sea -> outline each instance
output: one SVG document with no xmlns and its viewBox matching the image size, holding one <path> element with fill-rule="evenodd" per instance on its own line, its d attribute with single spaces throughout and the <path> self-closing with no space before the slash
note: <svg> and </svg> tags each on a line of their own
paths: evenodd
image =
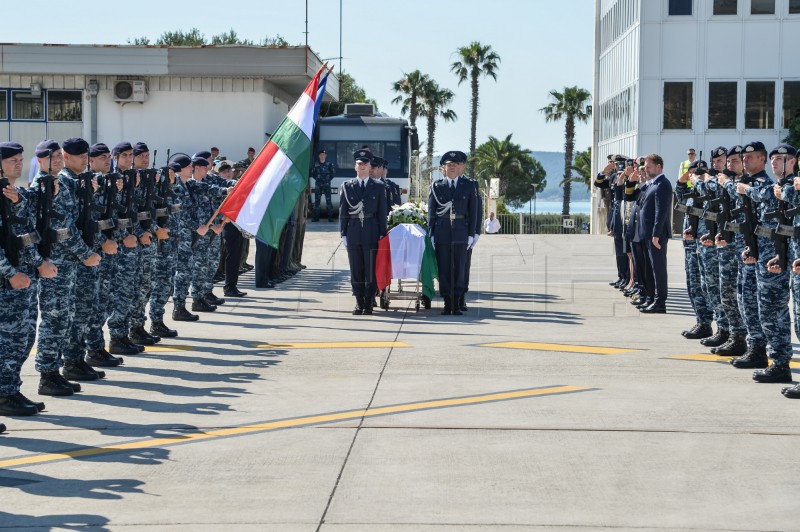
<svg viewBox="0 0 800 532">
<path fill-rule="evenodd" d="M 562 210 L 563 201 L 557 201 L 537 200 L 534 206 L 534 202 L 530 202 L 524 206 L 514 211 L 525 213 L 531 212 L 542 213 L 553 213 L 560 214 Z M 570 214 L 591 214 L 591 202 L 588 200 L 570 202 Z"/>
</svg>

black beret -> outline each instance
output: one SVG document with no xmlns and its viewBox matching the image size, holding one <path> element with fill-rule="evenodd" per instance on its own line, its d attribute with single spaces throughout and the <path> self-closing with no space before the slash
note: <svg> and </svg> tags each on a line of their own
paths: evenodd
<svg viewBox="0 0 800 532">
<path fill-rule="evenodd" d="M 728 151 L 727 149 L 721 146 L 716 148 L 711 151 L 711 158 L 713 159 L 719 157 L 727 157 Z"/>
<path fill-rule="evenodd" d="M 200 166 L 204 167 L 209 166 L 209 162 L 206 158 L 194 156 L 191 160 L 192 166 L 197 167 L 195 166 Z"/>
<path fill-rule="evenodd" d="M 89 146 L 88 142 L 81 138 L 73 137 L 74 138 L 69 138 L 63 141 L 62 150 L 68 154 L 73 155 L 81 155 L 89 152 Z"/>
<path fill-rule="evenodd" d="M 182 168 L 182 167 L 178 162 L 174 161 L 168 164 L 169 168 L 176 172 L 180 172 Z"/>
<path fill-rule="evenodd" d="M 180 166 L 179 170 L 188 166 L 192 164 L 192 160 L 188 156 L 184 155 L 177 155 L 172 159 L 172 163 L 176 163 Z"/>
<path fill-rule="evenodd" d="M 354 161 L 363 161 L 370 162 L 372 159 L 372 155 L 370 151 L 361 149 L 363 150 L 357 150 L 354 154 Z"/>
<path fill-rule="evenodd" d="M 759 141 L 754 141 L 749 143 L 744 146 L 744 153 L 762 152 L 766 153 L 766 149 L 764 144 Z"/>
<path fill-rule="evenodd" d="M 42 141 L 36 145 L 35 152 L 36 157 L 41 158 L 46 157 L 52 154 L 52 153 L 61 149 L 59 145 L 56 141 L 51 139 L 49 139 Z"/>
<path fill-rule="evenodd" d="M 10 142 L 0 142 L 0 160 L 12 157 L 19 154 L 23 153 L 23 147 L 18 143 L 8 141 Z"/>
<path fill-rule="evenodd" d="M 443 165 L 449 162 L 461 163 L 465 163 L 467 158 L 465 153 L 460 151 L 449 151 L 444 154 L 441 159 L 439 164 Z"/>
<path fill-rule="evenodd" d="M 692 163 L 689 167 L 690 170 L 703 170 L 708 171 L 708 165 L 706 161 L 700 160 L 696 160 L 696 161 Z"/>
<path fill-rule="evenodd" d="M 209 151 L 199 151 L 192 156 L 192 159 L 199 158 L 209 159 L 211 156 L 211 152 Z"/>
<path fill-rule="evenodd" d="M 144 153 L 150 152 L 149 151 L 149 149 L 145 142 L 137 142 L 133 147 L 134 156 Z"/>
<path fill-rule="evenodd" d="M 744 149 L 741 145 L 735 145 L 728 150 L 728 157 L 735 155 L 740 155 L 743 153 Z"/>
<path fill-rule="evenodd" d="M 133 150 L 133 146 L 128 142 L 123 141 L 114 146 L 112 150 L 112 155 L 118 155 L 124 152 Z"/>
<path fill-rule="evenodd" d="M 769 154 L 770 159 L 774 155 L 787 155 L 790 157 L 795 158 L 797 155 L 797 150 L 792 146 L 788 144 L 780 144 L 773 149 Z"/>
<path fill-rule="evenodd" d="M 110 151 L 106 144 L 102 143 L 97 143 L 89 147 L 89 157 L 97 157 L 101 155 L 110 153 Z"/>
</svg>

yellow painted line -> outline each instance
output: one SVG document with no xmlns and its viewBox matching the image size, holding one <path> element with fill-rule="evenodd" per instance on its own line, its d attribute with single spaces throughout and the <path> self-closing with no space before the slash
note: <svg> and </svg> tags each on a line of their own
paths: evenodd
<svg viewBox="0 0 800 532">
<path fill-rule="evenodd" d="M 58 452 L 38 454 L 0 460 L 0 468 L 32 465 L 70 459 L 109 454 L 125 451 L 168 446 L 205 440 L 292 428 L 387 415 L 399 414 L 430 409 L 448 408 L 540 396 L 554 395 L 595 390 L 584 387 L 564 385 L 540 388 L 506 391 L 462 397 L 440 399 L 395 405 L 330 413 L 271 421 L 236 427 L 150 439 L 131 441 L 100 447 L 91 447 Z"/>
<path fill-rule="evenodd" d="M 311 349 L 334 348 L 372 348 L 395 347 L 411 347 L 411 345 L 404 342 L 394 342 L 390 341 L 384 342 L 365 342 L 303 342 L 281 343 L 269 343 L 256 345 L 257 348 L 292 349 Z"/>
<path fill-rule="evenodd" d="M 694 361 L 711 362 L 729 364 L 729 360 L 734 357 L 726 356 L 719 356 L 711 354 L 689 354 L 687 355 L 683 355 L 663 357 L 667 359 L 684 360 Z M 790 368 L 800 369 L 800 361 L 790 361 Z"/>
<path fill-rule="evenodd" d="M 641 351 L 636 349 L 629 349 L 593 346 L 587 346 L 562 344 L 524 342 L 500 342 L 502 343 L 481 344 L 482 347 L 492 347 L 516 349 L 581 353 L 605 355 L 611 355 Z"/>
</svg>

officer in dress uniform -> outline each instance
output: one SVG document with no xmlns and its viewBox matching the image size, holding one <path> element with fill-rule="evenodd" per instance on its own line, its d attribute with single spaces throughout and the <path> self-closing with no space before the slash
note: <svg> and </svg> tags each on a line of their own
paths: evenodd
<svg viewBox="0 0 800 532">
<path fill-rule="evenodd" d="M 389 161 L 382 157 L 381 180 L 389 186 L 391 194 L 389 207 L 402 204 L 402 198 L 400 186 L 396 183 L 387 177 L 389 169 L 388 167 Z"/>
<path fill-rule="evenodd" d="M 474 244 L 475 226 L 475 186 L 463 176 L 467 156 L 461 151 L 448 151 L 442 158 L 441 162 L 444 167 L 445 178 L 432 184 L 428 204 L 428 225 L 432 242 L 436 251 L 439 275 L 440 294 L 444 299 L 443 315 L 462 315 L 459 302 L 466 289 L 467 248 Z"/>
<path fill-rule="evenodd" d="M 372 155 L 369 151 L 361 149 L 354 153 L 356 178 L 346 182 L 340 187 L 340 235 L 347 250 L 351 274 L 352 292 L 356 299 L 356 305 L 353 315 L 371 315 L 373 310 L 373 297 L 377 289 L 376 274 L 375 270 L 377 254 L 378 240 L 387 234 L 388 205 L 385 185 L 376 182 L 369 178 Z"/>
<path fill-rule="evenodd" d="M 324 194 L 326 200 L 327 216 L 329 222 L 333 222 L 333 213 L 331 199 L 331 182 L 335 175 L 335 167 L 331 162 L 326 160 L 327 156 L 326 152 L 323 148 L 318 154 L 318 159 L 315 163 L 310 175 L 315 181 L 314 185 L 315 195 L 314 201 L 313 222 L 319 221 L 321 199 Z"/>
</svg>

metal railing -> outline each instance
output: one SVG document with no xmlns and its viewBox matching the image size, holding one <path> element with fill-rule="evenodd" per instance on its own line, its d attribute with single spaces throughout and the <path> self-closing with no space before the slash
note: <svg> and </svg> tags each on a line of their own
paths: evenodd
<svg viewBox="0 0 800 532">
<path fill-rule="evenodd" d="M 564 218 L 559 214 L 540 214 L 514 213 L 512 214 L 500 214 L 496 216 L 501 226 L 500 234 L 590 234 L 590 214 L 577 214 Z"/>
</svg>

